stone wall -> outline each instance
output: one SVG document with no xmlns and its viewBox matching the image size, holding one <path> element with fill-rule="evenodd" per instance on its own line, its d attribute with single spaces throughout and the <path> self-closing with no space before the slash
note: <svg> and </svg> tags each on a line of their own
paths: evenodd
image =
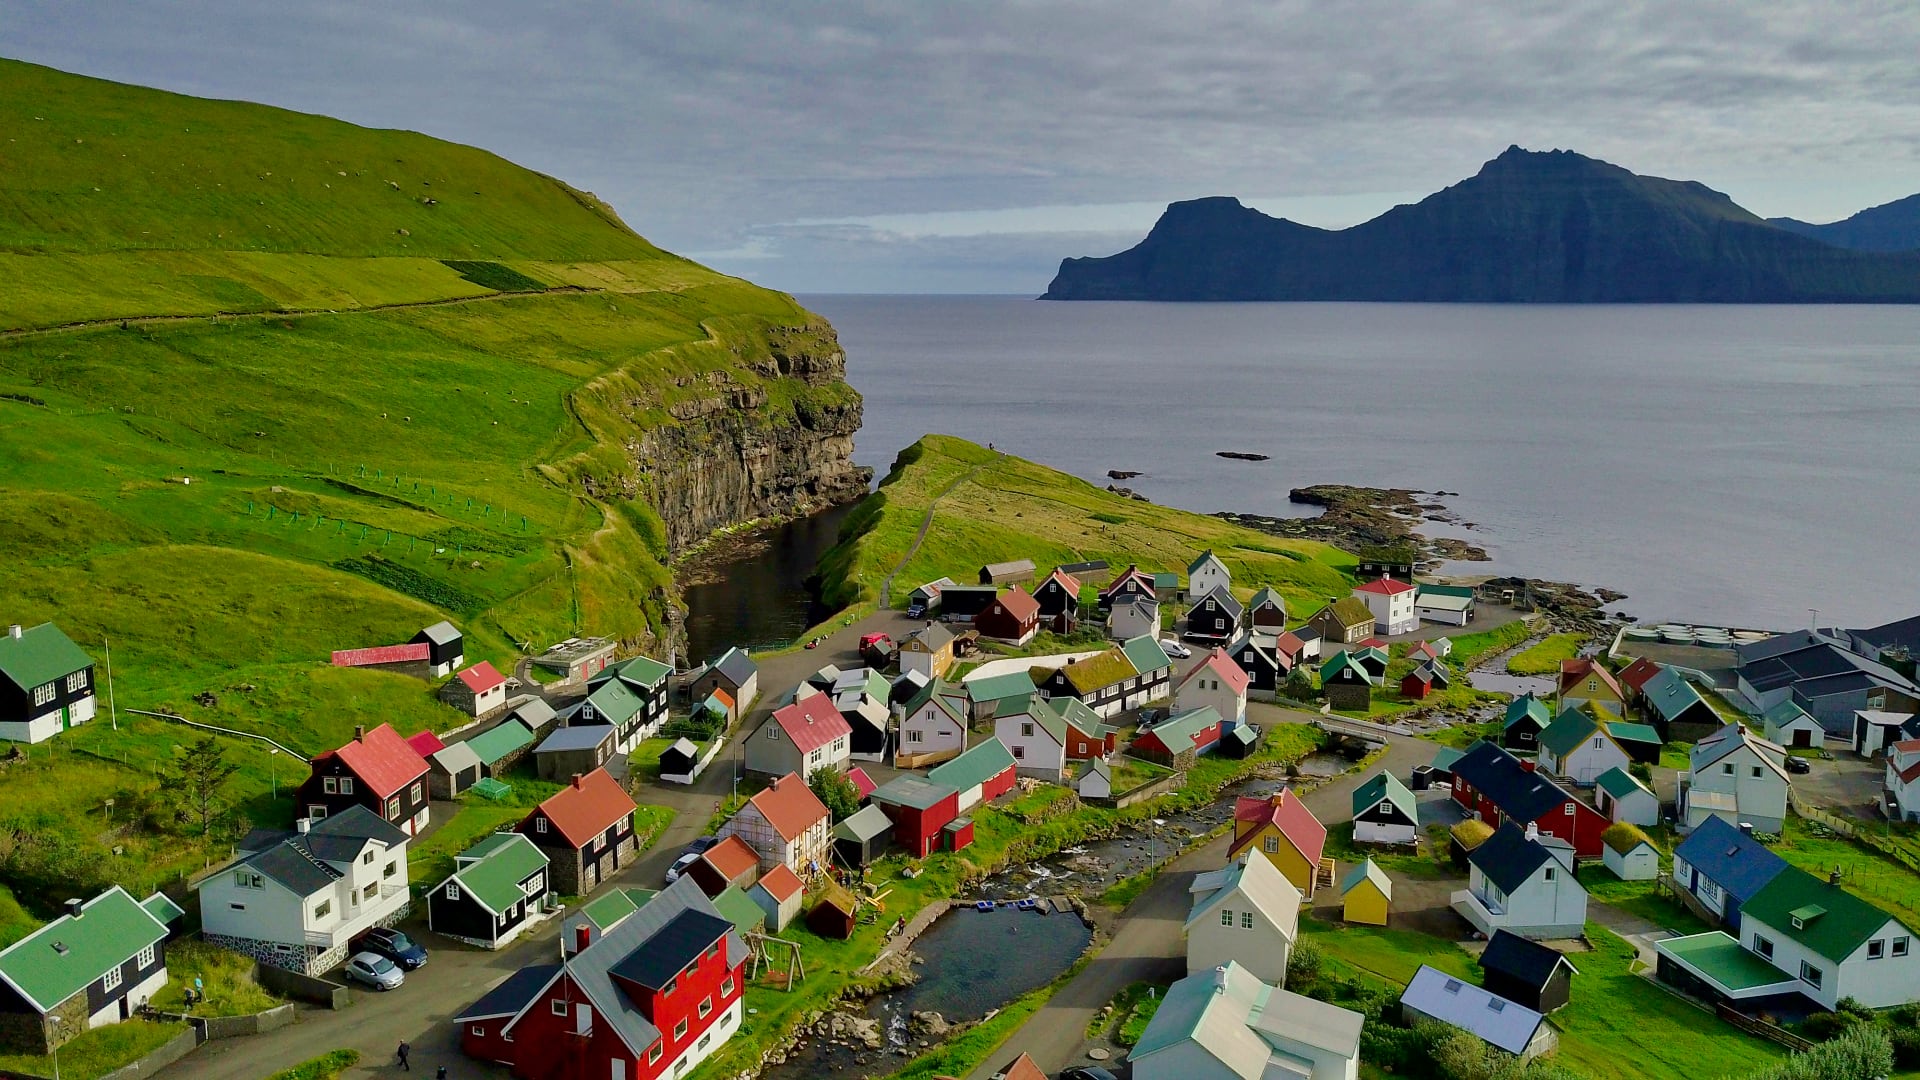
<svg viewBox="0 0 1920 1080">
<path fill-rule="evenodd" d="M 254 977 L 264 988 L 280 996 L 334 1010 L 345 1008 L 350 1002 L 350 992 L 348 988 L 332 981 L 264 963 L 256 963 Z"/>
<path fill-rule="evenodd" d="M 85 989 L 57 1005 L 46 1017 L 29 1013 L 0 1013 L 0 1046 L 23 1053 L 48 1055 L 55 1045 L 63 1045 L 87 1031 L 90 1017 Z M 59 1024 L 53 1023 L 53 1017 L 58 1017 Z"/>
</svg>

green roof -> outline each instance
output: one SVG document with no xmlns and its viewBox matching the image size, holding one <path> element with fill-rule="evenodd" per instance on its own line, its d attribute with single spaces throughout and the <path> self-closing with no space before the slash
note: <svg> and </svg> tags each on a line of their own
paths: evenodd
<svg viewBox="0 0 1920 1080">
<path fill-rule="evenodd" d="M 876 803 L 909 807 L 918 810 L 927 810 L 947 798 L 956 794 L 957 789 L 913 774 L 908 773 L 899 775 L 870 794 L 869 801 Z"/>
<path fill-rule="evenodd" d="M 90 657 L 51 622 L 23 630 L 21 638 L 15 639 L 9 634 L 0 636 L 0 670 L 23 691 L 29 691 L 90 667 L 94 664 Z"/>
<path fill-rule="evenodd" d="M 1642 845 L 1653 847 L 1652 841 L 1639 826 L 1626 822 L 1617 822 L 1602 832 L 1603 843 L 1615 852 L 1621 855 L 1629 854 Z"/>
<path fill-rule="evenodd" d="M 1022 712 L 1001 715 L 1020 715 L 1029 718 L 1064 748 L 1067 741 L 1067 724 L 1060 714 L 1048 707 L 1046 703 L 1036 702 L 1031 704 Z"/>
<path fill-rule="evenodd" d="M 524 896 L 519 883 L 548 864 L 548 858 L 525 836 L 518 833 L 500 833 L 481 841 L 485 848 L 482 857 L 456 871 L 450 878 L 459 882 L 466 892 L 496 915 L 503 914 Z"/>
<path fill-rule="evenodd" d="M 1435 753 L 1431 763 L 1434 769 L 1451 772 L 1453 765 L 1465 755 L 1465 750 L 1448 747 L 1441 747 Z"/>
<path fill-rule="evenodd" d="M 1041 703 L 1047 708 L 1086 734 L 1097 737 L 1103 737 L 1113 729 L 1089 707 L 1079 699 L 1070 697 L 1057 697 Z"/>
<path fill-rule="evenodd" d="M 1391 898 L 1392 888 L 1390 878 L 1369 858 L 1365 859 L 1350 872 L 1342 882 L 1339 891 L 1343 897 L 1362 881 L 1371 881 L 1383 896 Z"/>
<path fill-rule="evenodd" d="M 913 696 L 904 706 L 905 713 L 914 713 L 930 702 L 951 719 L 964 724 L 966 719 L 964 704 L 960 699 L 967 693 L 964 687 L 936 678 L 931 681 Z"/>
<path fill-rule="evenodd" d="M 593 707 L 596 721 L 616 726 L 624 724 L 645 707 L 645 703 L 633 689 L 618 678 L 606 682 L 588 696 L 587 703 Z"/>
<path fill-rule="evenodd" d="M 1343 649 L 1325 660 L 1319 668 L 1319 674 L 1323 684 L 1336 674 L 1342 670 L 1350 670 L 1356 673 L 1367 685 L 1379 686 L 1382 680 L 1357 661 L 1355 657 Z"/>
<path fill-rule="evenodd" d="M 1322 610 L 1330 610 L 1335 619 L 1344 626 L 1355 626 L 1363 623 L 1371 625 L 1376 621 L 1366 603 L 1349 595 L 1334 601 Z"/>
<path fill-rule="evenodd" d="M 1015 760 L 1005 745 L 996 738 L 989 738 L 949 761 L 930 770 L 926 775 L 929 780 L 964 792 L 1016 766 Z"/>
<path fill-rule="evenodd" d="M 1642 743 L 1657 746 L 1662 745 L 1663 741 L 1654 727 L 1644 724 L 1615 721 L 1605 723 L 1606 732 L 1617 741 Z"/>
<path fill-rule="evenodd" d="M 1352 813 L 1356 816 L 1385 799 L 1414 822 L 1418 822 L 1417 802 L 1411 791 L 1390 772 L 1383 770 L 1362 783 L 1354 790 L 1351 803 Z"/>
<path fill-rule="evenodd" d="M 456 861 L 470 861 L 484 858 L 500 848 L 514 842 L 514 837 L 521 835 L 509 830 L 490 834 L 471 846 L 456 857 Z"/>
<path fill-rule="evenodd" d="M 1599 728 L 1599 723 L 1592 714 L 1576 706 L 1572 706 L 1563 711 L 1540 735 L 1540 744 L 1557 757 L 1563 757 L 1575 750 L 1590 735 Z"/>
<path fill-rule="evenodd" d="M 141 902 L 141 906 L 152 917 L 163 924 L 171 923 L 185 914 L 184 909 L 163 893 L 157 892 Z"/>
<path fill-rule="evenodd" d="M 1139 672 L 1122 647 L 1114 647 L 1103 652 L 1068 664 L 1060 672 L 1075 690 L 1083 694 L 1091 693 L 1133 677 Z"/>
<path fill-rule="evenodd" d="M 1167 719 L 1154 726 L 1149 733 L 1157 737 L 1170 753 L 1180 753 L 1184 744 L 1192 745 L 1196 733 L 1210 726 L 1222 723 L 1222 717 L 1214 707 L 1209 706 L 1183 712 Z"/>
<path fill-rule="evenodd" d="M 45 1013 L 168 935 L 166 926 L 122 889 L 116 885 L 85 904 L 77 917 L 63 915 L 0 953 L 0 977 Z"/>
<path fill-rule="evenodd" d="M 618 888 L 594 899 L 582 907 L 580 913 L 603 932 L 650 901 L 656 893 L 652 890 L 637 888 Z"/>
<path fill-rule="evenodd" d="M 1428 594 L 1468 599 L 1474 598 L 1476 591 L 1472 586 L 1457 586 L 1419 583 L 1419 592 L 1422 596 Z"/>
<path fill-rule="evenodd" d="M 1510 728 L 1522 719 L 1531 717 L 1542 730 L 1552 723 L 1553 717 L 1550 710 L 1546 704 L 1528 692 L 1512 700 L 1507 708 L 1502 729 Z"/>
<path fill-rule="evenodd" d="M 533 732 L 519 720 L 509 720 L 482 734 L 467 741 L 468 746 L 483 763 L 491 765 L 512 752 L 531 743 L 533 739 Z"/>
<path fill-rule="evenodd" d="M 1156 590 L 1167 589 L 1176 589 L 1178 585 L 1178 574 L 1171 572 L 1154 572 L 1150 575 Z"/>
<path fill-rule="evenodd" d="M 1706 976 L 1720 987 L 1730 991 L 1744 991 L 1790 981 L 1792 976 L 1764 961 L 1740 945 L 1736 939 L 1721 930 L 1686 937 L 1665 939 L 1656 943 L 1657 950 L 1676 957 Z"/>
<path fill-rule="evenodd" d="M 650 688 L 657 687 L 673 670 L 665 664 L 646 656 L 637 656 L 612 666 L 609 671 L 620 679 Z"/>
<path fill-rule="evenodd" d="M 767 915 L 764 909 L 736 885 L 729 885 L 710 901 L 721 916 L 730 921 L 740 933 L 761 931 L 764 927 Z"/>
<path fill-rule="evenodd" d="M 1789 865 L 1742 906 L 1742 920 L 1757 920 L 1803 947 L 1835 963 L 1843 962 L 1895 917 L 1840 887 Z M 1797 930 L 1792 923 L 1797 916 L 1803 924 Z"/>
<path fill-rule="evenodd" d="M 1202 567 L 1208 560 L 1220 561 L 1211 548 L 1204 551 L 1189 564 L 1187 572 L 1190 577 Z"/>
<path fill-rule="evenodd" d="M 1120 647 L 1137 674 L 1141 674 L 1170 667 L 1173 662 L 1155 637 L 1148 635 L 1140 635 L 1126 641 Z"/>
<path fill-rule="evenodd" d="M 1626 771 L 1616 766 L 1601 774 L 1596 781 L 1598 787 L 1616 799 L 1622 799 L 1637 792 L 1645 792 L 1646 788 Z"/>
<path fill-rule="evenodd" d="M 1004 674 L 970 680 L 965 683 L 968 695 L 974 701 L 996 701 L 1023 695 L 1032 695 L 1036 689 L 1033 680 L 1025 669 Z"/>
<path fill-rule="evenodd" d="M 1283 611 L 1286 605 L 1283 597 L 1270 587 L 1262 587 L 1254 593 L 1248 602 L 1247 607 L 1249 611 L 1270 602 L 1281 607 Z"/>
</svg>

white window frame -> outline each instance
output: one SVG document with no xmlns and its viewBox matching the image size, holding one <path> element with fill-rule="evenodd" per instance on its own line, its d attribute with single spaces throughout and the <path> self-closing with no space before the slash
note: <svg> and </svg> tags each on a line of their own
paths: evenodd
<svg viewBox="0 0 1920 1080">
<path fill-rule="evenodd" d="M 331 898 L 322 901 L 312 909 L 312 914 L 315 921 L 323 920 L 330 916 L 332 911 Z"/>
<path fill-rule="evenodd" d="M 1800 963 L 1799 979 L 1816 988 L 1821 988 L 1824 975 L 1823 969 L 1814 966 L 1803 959 Z"/>
<path fill-rule="evenodd" d="M 156 957 L 156 945 L 149 944 L 140 950 L 136 957 L 136 970 L 144 970 L 153 965 Z"/>
<path fill-rule="evenodd" d="M 1232 927 L 1234 919 L 1234 914 L 1232 910 L 1223 908 L 1221 911 L 1221 917 L 1220 921 L 1222 926 Z"/>
<path fill-rule="evenodd" d="M 446 899 L 453 900 L 459 900 L 461 897 L 461 890 L 458 881 L 449 880 L 446 884 L 443 890 L 443 895 Z"/>
<path fill-rule="evenodd" d="M 122 982 L 122 969 L 117 966 L 104 973 L 101 980 L 103 993 L 110 993 L 119 987 Z"/>
<path fill-rule="evenodd" d="M 354 782 L 352 777 L 343 776 L 339 778 L 339 794 L 346 795 L 354 794 Z"/>
<path fill-rule="evenodd" d="M 339 785 L 338 778 L 331 776 L 322 777 L 323 793 L 328 794 L 339 794 Z"/>
<path fill-rule="evenodd" d="M 570 1010 L 569 1003 L 563 999 L 550 999 L 550 1015 L 565 1017 L 570 1014 Z"/>
<path fill-rule="evenodd" d="M 34 705 L 37 707 L 49 704 L 53 701 L 56 695 L 56 684 L 50 682 L 34 689 L 33 694 Z"/>
<path fill-rule="evenodd" d="M 66 677 L 66 688 L 69 693 L 78 693 L 86 687 L 85 672 L 73 672 Z"/>
</svg>

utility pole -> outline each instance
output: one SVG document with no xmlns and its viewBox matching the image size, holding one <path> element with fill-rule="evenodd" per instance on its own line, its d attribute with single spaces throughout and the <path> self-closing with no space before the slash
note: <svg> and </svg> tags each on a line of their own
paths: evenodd
<svg viewBox="0 0 1920 1080">
<path fill-rule="evenodd" d="M 103 636 L 103 646 L 105 654 L 109 687 L 110 709 L 110 721 L 111 729 L 117 732 L 117 706 L 114 694 L 111 661 L 110 641 Z"/>
</svg>

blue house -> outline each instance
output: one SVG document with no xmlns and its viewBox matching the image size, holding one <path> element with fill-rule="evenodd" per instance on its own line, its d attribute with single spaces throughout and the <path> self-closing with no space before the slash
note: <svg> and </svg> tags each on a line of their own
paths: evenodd
<svg viewBox="0 0 1920 1080">
<path fill-rule="evenodd" d="M 1708 818 L 1674 850 L 1673 878 L 1677 885 L 1695 897 L 1706 910 L 1718 916 L 1729 929 L 1738 931 L 1742 906 L 1781 873 L 1789 865 L 1747 833 L 1718 816 Z"/>
</svg>

